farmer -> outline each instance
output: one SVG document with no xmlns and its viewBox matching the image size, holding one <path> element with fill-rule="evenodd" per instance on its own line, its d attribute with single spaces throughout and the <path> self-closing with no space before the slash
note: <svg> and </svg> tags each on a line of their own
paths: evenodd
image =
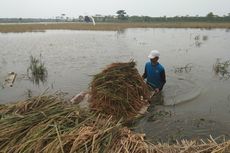
<svg viewBox="0 0 230 153">
<path fill-rule="evenodd" d="M 166 79 L 164 67 L 158 62 L 160 54 L 159 51 L 155 50 L 152 50 L 148 56 L 149 59 L 150 57 L 150 61 L 145 63 L 145 71 L 143 75 L 142 74 L 143 79 L 147 79 L 147 84 L 156 92 L 154 93 L 159 93 L 163 88 L 164 84 L 166 83 Z"/>
</svg>

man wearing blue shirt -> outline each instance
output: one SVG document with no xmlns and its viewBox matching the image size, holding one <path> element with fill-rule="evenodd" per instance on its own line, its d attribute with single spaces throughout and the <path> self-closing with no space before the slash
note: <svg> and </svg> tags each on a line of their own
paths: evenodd
<svg viewBox="0 0 230 153">
<path fill-rule="evenodd" d="M 141 76 L 145 79 L 147 79 L 147 83 L 155 92 L 156 93 L 160 92 L 163 88 L 164 84 L 166 83 L 166 79 L 164 67 L 158 62 L 160 54 L 159 51 L 155 50 L 152 50 L 149 55 L 148 58 L 150 58 L 150 61 L 145 63 L 145 71 L 143 75 Z"/>
</svg>

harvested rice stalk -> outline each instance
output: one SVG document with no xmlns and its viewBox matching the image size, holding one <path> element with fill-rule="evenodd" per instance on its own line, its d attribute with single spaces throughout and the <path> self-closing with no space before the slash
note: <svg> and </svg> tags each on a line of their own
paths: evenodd
<svg viewBox="0 0 230 153">
<path fill-rule="evenodd" d="M 156 144 L 156 145 L 149 143 L 144 140 L 144 135 L 140 134 L 135 134 L 128 129 L 122 127 L 119 121 L 113 121 L 111 116 L 103 115 L 98 116 L 90 112 L 82 110 L 75 105 L 65 105 L 61 102 L 57 103 L 53 102 L 57 105 L 50 105 L 42 107 L 37 111 L 34 110 L 28 113 L 21 115 L 12 115 L 6 118 L 0 119 L 0 152 L 8 153 L 21 152 L 52 152 L 56 153 L 63 152 L 67 153 L 80 152 L 88 152 L 93 153 L 106 152 L 120 152 L 161 153 L 179 153 L 177 152 L 192 153 L 198 152 L 202 153 L 211 152 L 215 153 L 230 152 L 230 141 L 221 140 L 219 141 L 211 137 L 206 142 L 202 140 L 200 141 L 191 141 L 183 140 L 174 144 L 170 145 L 166 143 L 162 144 Z"/>
<path fill-rule="evenodd" d="M 187 153 L 225 153 L 230 152 L 230 140 L 227 141 L 223 140 L 219 143 L 217 143 L 211 136 L 210 139 L 207 140 L 207 142 L 202 141 L 204 140 L 197 141 L 193 140 L 194 141 L 182 140 L 176 144 L 168 145 L 170 144 L 164 143 L 162 144 L 160 143 L 156 145 L 150 145 L 152 146 L 150 152 L 159 153 L 163 153 L 161 152 L 168 153 L 176 153 L 180 152 Z"/>
<path fill-rule="evenodd" d="M 62 105 L 63 101 L 60 97 L 49 95 L 48 96 L 44 95 L 40 95 L 40 96 L 35 97 L 22 101 L 20 101 L 16 103 L 11 104 L 7 104 L 1 107 L 0 108 L 0 113 L 2 116 L 7 115 L 16 115 L 14 114 L 21 115 L 30 113 L 34 111 L 42 111 L 42 109 L 48 108 L 59 105 Z"/>
<path fill-rule="evenodd" d="M 106 150 L 110 149 L 109 146 L 110 146 L 112 141 L 111 141 L 114 136 L 118 132 L 121 125 L 119 122 L 112 121 L 110 117 L 99 117 L 98 119 L 90 123 L 74 129 L 69 132 L 64 133 L 60 136 L 63 146 L 60 145 L 60 141 L 57 138 L 44 149 L 45 153 L 53 152 L 57 153 L 62 151 L 62 147 L 65 153 L 69 153 L 82 152 L 82 153 L 87 152 L 92 153 L 107 152 Z"/>
<path fill-rule="evenodd" d="M 91 86 L 91 90 L 90 94 L 92 95 L 90 102 L 91 109 L 111 115 L 117 118 L 125 118 L 125 119 L 133 117 L 137 115 L 142 107 L 146 105 L 147 101 L 144 99 L 148 99 L 150 94 L 148 87 L 145 83 L 135 67 L 135 63 L 136 62 L 132 61 L 127 63 L 114 63 L 110 65 L 104 70 L 100 73 L 96 75 L 92 81 Z"/>
<path fill-rule="evenodd" d="M 0 122 L 0 152 L 39 152 L 48 144 L 58 137 L 55 126 L 57 126 L 61 135 L 64 132 L 70 131 L 75 128 L 78 128 L 87 122 L 91 122 L 91 119 L 96 117 L 92 113 L 84 111 L 73 105 L 69 107 L 60 103 L 56 105 L 49 105 L 41 110 L 43 111 L 36 111 L 26 114 L 22 116 L 14 116 L 3 118 Z"/>
<path fill-rule="evenodd" d="M 5 111 L 8 107 L 6 105 L 2 104 L 0 104 L 0 121 L 3 117 L 4 119 L 5 113 Z"/>
<path fill-rule="evenodd" d="M 116 135 L 113 139 L 113 141 L 109 151 L 107 152 L 111 153 L 115 153 L 113 152 L 119 153 L 117 152 L 126 153 L 132 152 L 137 153 L 147 153 L 149 150 L 149 146 L 147 142 L 145 142 L 144 138 L 144 134 L 136 134 L 132 132 L 127 128 L 121 128 L 119 131 L 118 135 Z"/>
</svg>

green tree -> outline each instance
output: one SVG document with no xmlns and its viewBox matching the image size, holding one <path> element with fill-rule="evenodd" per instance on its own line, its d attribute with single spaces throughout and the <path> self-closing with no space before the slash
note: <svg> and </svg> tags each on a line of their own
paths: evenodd
<svg viewBox="0 0 230 153">
<path fill-rule="evenodd" d="M 214 16 L 213 12 L 211 12 L 207 14 L 206 17 L 209 18 L 213 18 Z"/>
<path fill-rule="evenodd" d="M 118 19 L 124 20 L 127 19 L 125 15 L 126 15 L 126 14 L 125 10 L 119 10 L 115 13 L 118 14 Z"/>
<path fill-rule="evenodd" d="M 151 21 L 151 17 L 147 16 L 145 16 L 143 17 L 145 22 L 150 22 Z"/>
</svg>

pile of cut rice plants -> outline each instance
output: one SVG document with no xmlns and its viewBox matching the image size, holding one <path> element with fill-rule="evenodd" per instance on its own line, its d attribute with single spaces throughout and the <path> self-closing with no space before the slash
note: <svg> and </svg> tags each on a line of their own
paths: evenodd
<svg viewBox="0 0 230 153">
<path fill-rule="evenodd" d="M 116 118 L 123 118 L 125 119 L 133 117 L 137 115 L 142 107 L 146 105 L 150 94 L 148 86 L 145 83 L 135 67 L 136 63 L 133 61 L 126 63 L 114 63 L 110 65 L 100 73 L 94 76 L 91 85 L 91 93 L 90 91 L 91 96 L 90 105 L 91 109 L 107 114 L 112 115 Z"/>
<path fill-rule="evenodd" d="M 9 109 L 6 104 L 1 110 L 1 113 L 8 116 L 4 117 L 0 120 L 0 152 L 12 153 L 15 152 L 41 152 L 48 153 L 52 152 L 57 153 L 89 152 L 93 153 L 106 152 L 111 152 L 119 150 L 125 150 L 134 152 L 138 152 L 139 150 L 148 149 L 147 145 L 142 135 L 133 133 L 126 128 L 123 128 L 121 121 L 115 120 L 110 115 L 100 114 L 96 114 L 88 110 L 84 110 L 78 107 L 78 105 L 74 105 L 63 102 L 60 98 L 53 96 L 47 96 L 44 95 L 35 97 L 22 103 L 22 102 L 11 104 Z M 4 113 L 3 108 L 7 109 Z M 144 145 L 147 148 L 143 148 Z M 141 137 L 143 138 L 136 138 Z"/>
</svg>

